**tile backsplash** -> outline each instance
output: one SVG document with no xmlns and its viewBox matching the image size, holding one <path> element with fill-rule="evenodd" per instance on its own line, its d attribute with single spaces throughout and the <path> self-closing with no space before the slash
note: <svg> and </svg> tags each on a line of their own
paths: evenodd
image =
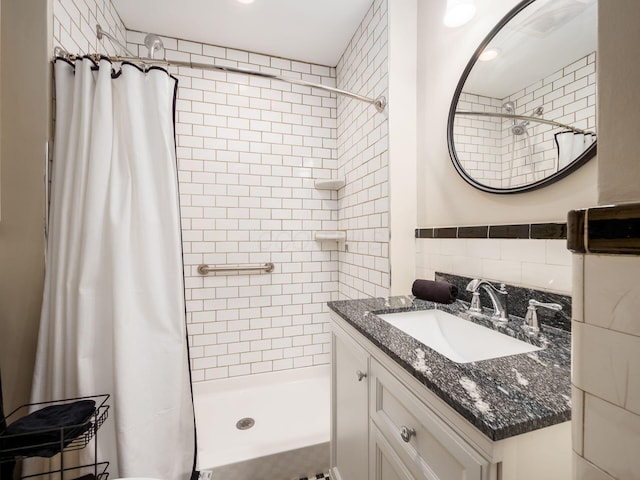
<svg viewBox="0 0 640 480">
<path fill-rule="evenodd" d="M 509 283 L 514 285 L 533 288 L 561 294 L 570 295 L 572 283 L 571 254 L 566 247 L 566 239 L 503 239 L 481 238 L 416 238 L 417 262 L 415 275 L 419 278 L 433 279 L 436 271 L 443 272 L 469 277 L 478 277 L 497 282 Z"/>
</svg>

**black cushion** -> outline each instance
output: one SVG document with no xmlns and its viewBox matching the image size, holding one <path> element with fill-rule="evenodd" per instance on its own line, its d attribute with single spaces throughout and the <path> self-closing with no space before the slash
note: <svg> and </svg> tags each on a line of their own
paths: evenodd
<svg viewBox="0 0 640 480">
<path fill-rule="evenodd" d="M 418 299 L 445 304 L 449 304 L 454 302 L 458 295 L 458 287 L 452 284 L 446 282 L 421 279 L 414 280 L 412 287 L 412 294 Z"/>
<path fill-rule="evenodd" d="M 33 456 L 50 457 L 54 455 L 92 427 L 90 420 L 95 411 L 95 400 L 81 400 L 72 403 L 48 406 L 32 413 L 10 424 L 0 435 L 0 457 L 17 456 Z"/>
</svg>

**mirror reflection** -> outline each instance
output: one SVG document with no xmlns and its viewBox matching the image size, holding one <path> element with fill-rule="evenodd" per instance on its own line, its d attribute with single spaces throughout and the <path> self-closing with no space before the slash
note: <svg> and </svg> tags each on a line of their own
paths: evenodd
<svg viewBox="0 0 640 480">
<path fill-rule="evenodd" d="M 465 71 L 453 102 L 449 122 L 449 144 L 453 161 L 461 175 L 471 184 L 486 191 L 498 193 L 518 192 L 539 187 L 568 174 L 595 154 L 596 128 L 596 82 L 597 0 L 527 0 L 515 8 L 493 31 L 478 50 Z"/>
</svg>

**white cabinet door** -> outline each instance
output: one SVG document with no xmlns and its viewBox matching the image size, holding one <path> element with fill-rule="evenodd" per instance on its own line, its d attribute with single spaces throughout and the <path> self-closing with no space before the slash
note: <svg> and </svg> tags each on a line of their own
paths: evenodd
<svg viewBox="0 0 640 480">
<path fill-rule="evenodd" d="M 370 425 L 370 446 L 369 455 L 371 476 L 372 480 L 417 480 L 406 467 L 388 442 L 372 422 Z"/>
<path fill-rule="evenodd" d="M 344 480 L 368 480 L 368 354 L 351 339 L 346 334 L 334 331 L 332 335 L 332 408 L 331 459 L 333 478 Z"/>
<path fill-rule="evenodd" d="M 406 388 L 390 373 L 373 359 L 370 365 L 371 404 L 370 409 L 371 420 L 396 452 L 403 463 L 416 479 L 425 480 L 481 480 L 488 478 L 490 464 L 432 411 Z"/>
</svg>

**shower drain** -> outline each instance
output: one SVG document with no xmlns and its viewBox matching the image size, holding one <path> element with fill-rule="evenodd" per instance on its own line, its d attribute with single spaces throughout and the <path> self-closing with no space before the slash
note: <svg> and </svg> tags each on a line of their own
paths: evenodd
<svg viewBox="0 0 640 480">
<path fill-rule="evenodd" d="M 249 429 L 253 427 L 255 423 L 255 419 L 248 417 L 247 417 L 240 419 L 236 424 L 236 428 L 240 430 L 245 430 Z"/>
</svg>

